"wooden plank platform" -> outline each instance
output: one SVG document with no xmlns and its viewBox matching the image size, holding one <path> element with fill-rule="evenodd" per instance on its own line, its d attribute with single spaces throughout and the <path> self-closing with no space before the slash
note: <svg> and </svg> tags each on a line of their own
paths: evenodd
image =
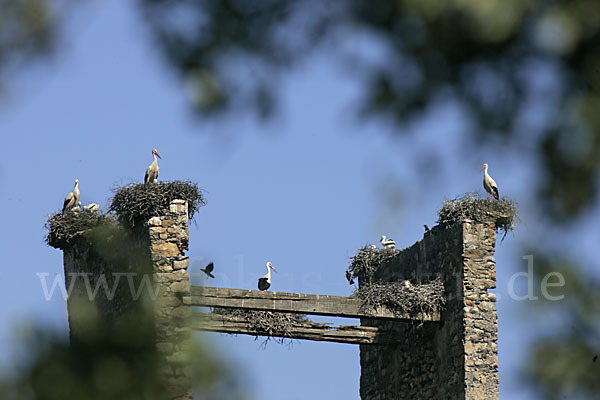
<svg viewBox="0 0 600 400">
<path fill-rule="evenodd" d="M 246 321 L 230 316 L 206 313 L 194 312 L 192 319 L 192 329 L 196 330 L 257 336 L 263 336 L 282 337 L 286 338 L 354 344 L 364 344 L 385 345 L 397 343 L 400 339 L 396 331 L 385 331 L 376 327 L 358 326 L 342 326 L 334 327 L 329 324 L 307 321 L 296 323 L 286 332 L 273 331 L 269 332 L 258 332 L 250 328 Z"/>
<path fill-rule="evenodd" d="M 367 317 L 372 318 L 381 318 L 410 321 L 440 321 L 440 316 L 439 312 L 424 316 L 396 315 L 384 307 L 371 312 L 361 312 L 359 299 L 349 297 L 279 292 L 209 287 L 191 286 L 191 292 L 192 298 L 190 303 L 194 306 L 218 307 L 279 312 L 287 312 L 311 315 L 320 315 L 353 318 Z"/>
</svg>

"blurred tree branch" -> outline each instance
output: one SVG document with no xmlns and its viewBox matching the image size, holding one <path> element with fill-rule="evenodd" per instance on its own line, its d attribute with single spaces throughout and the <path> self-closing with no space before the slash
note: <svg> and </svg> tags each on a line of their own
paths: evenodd
<svg viewBox="0 0 600 400">
<path fill-rule="evenodd" d="M 49 54 L 53 47 L 57 24 L 57 20 L 47 0 L 0 0 L 0 78 L 6 79 L 6 75 L 12 70 L 18 68 L 26 63 Z"/>
<path fill-rule="evenodd" d="M 546 173 L 536 189 L 548 215 L 556 221 L 567 221 L 587 209 L 597 197 L 600 162 L 600 119 L 595 111 L 600 103 L 600 2 L 588 0 L 556 1 L 552 0 L 454 0 L 345 0 L 336 2 L 271 0 L 138 0 L 143 15 L 167 61 L 186 82 L 196 110 L 202 114 L 229 113 L 245 109 L 253 110 L 266 119 L 276 108 L 277 82 L 286 70 L 302 63 L 316 48 L 324 49 L 343 62 L 358 64 L 365 92 L 361 114 L 388 118 L 401 125 L 421 116 L 428 105 L 439 99 L 460 104 L 474 124 L 471 136 L 479 142 L 492 134 L 508 141 L 517 148 L 528 146 L 533 135 Z M 385 55 L 374 61 L 349 42 L 367 33 L 372 41 L 386 49 Z M 523 122 L 544 104 L 544 122 L 537 128 Z M 550 82 L 540 85 L 535 84 L 539 71 L 552 71 Z"/>
<path fill-rule="evenodd" d="M 536 254 L 534 271 L 538 280 L 543 280 L 546 275 L 560 273 L 564 278 L 565 286 L 555 290 L 558 293 L 550 293 L 551 296 L 564 295 L 564 299 L 559 301 L 547 301 L 544 296 L 540 296 L 540 302 L 531 302 L 538 307 L 537 312 L 546 317 L 550 314 L 555 321 L 545 323 L 553 328 L 542 334 L 532 350 L 528 371 L 528 378 L 543 394 L 543 398 L 551 399 L 574 398 L 596 398 L 600 390 L 600 319 L 600 280 L 583 275 L 580 268 L 571 260 L 546 254 Z M 561 321 L 558 325 L 555 320 Z"/>
</svg>

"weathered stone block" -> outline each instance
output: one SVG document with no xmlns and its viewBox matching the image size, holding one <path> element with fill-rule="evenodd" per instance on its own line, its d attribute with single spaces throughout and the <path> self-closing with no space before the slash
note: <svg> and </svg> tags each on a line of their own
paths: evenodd
<svg viewBox="0 0 600 400">
<path fill-rule="evenodd" d="M 189 259 L 186 259 L 182 260 L 177 260 L 173 262 L 173 269 L 176 270 L 187 269 L 189 264 Z"/>
<path fill-rule="evenodd" d="M 157 242 L 152 245 L 152 250 L 155 254 L 163 256 L 176 256 L 180 254 L 179 248 L 175 243 L 163 242 Z"/>
</svg>

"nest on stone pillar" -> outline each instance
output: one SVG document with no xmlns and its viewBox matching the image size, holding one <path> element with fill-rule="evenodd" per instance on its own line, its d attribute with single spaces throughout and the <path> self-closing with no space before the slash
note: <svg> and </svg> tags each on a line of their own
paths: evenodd
<svg viewBox="0 0 600 400">
<path fill-rule="evenodd" d="M 397 315 L 408 314 L 415 317 L 422 318 L 426 315 L 441 311 L 445 305 L 446 301 L 444 294 L 444 285 L 440 277 L 427 283 L 417 284 L 407 284 L 404 282 L 375 282 L 363 285 L 353 294 L 361 300 L 361 310 L 367 312 L 382 307 L 386 307 Z"/>
<path fill-rule="evenodd" d="M 515 202 L 509 199 L 505 198 L 498 200 L 489 200 L 480 198 L 479 192 L 470 192 L 451 200 L 446 200 L 438 213 L 438 224 L 448 226 L 454 223 L 468 219 L 478 222 L 494 222 L 497 230 L 503 231 L 505 236 L 508 231 L 514 229 L 516 225 L 518 216 Z"/>
<path fill-rule="evenodd" d="M 263 343 L 264 346 L 268 341 L 272 339 L 279 344 L 284 344 L 287 340 L 291 340 L 292 329 L 295 324 L 307 321 L 309 319 L 303 314 L 263 311 L 258 311 L 237 309 L 221 308 L 216 307 L 211 311 L 215 314 L 221 315 L 244 321 L 248 324 L 250 329 L 261 335 L 266 335 L 267 337 Z M 282 334 L 282 337 L 277 337 L 271 336 L 273 333 Z"/>
<path fill-rule="evenodd" d="M 67 248 L 77 237 L 81 237 L 85 234 L 97 228 L 107 226 L 117 226 L 117 220 L 113 216 L 97 212 L 82 210 L 84 211 L 68 211 L 56 213 L 49 217 L 45 225 L 48 233 L 45 239 L 47 244 L 54 248 L 63 249 Z"/>
<path fill-rule="evenodd" d="M 143 184 L 131 184 L 126 186 L 113 189 L 114 195 L 109 210 L 115 212 L 118 216 L 120 221 L 127 225 L 132 227 L 137 225 L 146 223 L 150 218 L 167 214 L 169 211 L 169 206 L 172 201 L 177 199 L 187 201 L 188 205 L 188 218 L 191 220 L 200 207 L 206 204 L 205 200 L 198 186 L 194 183 L 186 181 L 174 181 L 172 182 L 163 182 Z"/>
</svg>

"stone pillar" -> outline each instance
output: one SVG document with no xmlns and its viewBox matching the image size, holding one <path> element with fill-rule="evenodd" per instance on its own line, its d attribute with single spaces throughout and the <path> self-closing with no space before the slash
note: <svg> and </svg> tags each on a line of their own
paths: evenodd
<svg viewBox="0 0 600 400">
<path fill-rule="evenodd" d="M 150 251 L 154 269 L 154 278 L 159 286 L 158 297 L 155 305 L 156 346 L 163 363 L 161 374 L 166 378 L 168 399 L 192 399 L 192 384 L 189 354 L 191 347 L 191 300 L 189 275 L 187 271 L 189 263 L 188 257 L 183 254 L 183 250 L 187 249 L 189 237 L 188 232 L 188 207 L 187 202 L 180 200 L 173 200 L 168 213 L 164 216 L 151 218 L 148 223 L 149 231 Z"/>
<path fill-rule="evenodd" d="M 420 241 L 403 251 L 380 267 L 373 279 L 385 281 L 400 281 L 408 279 L 415 283 L 425 282 L 440 276 L 444 283 L 447 303 L 440 322 L 408 323 L 394 321 L 382 322 L 363 318 L 361 324 L 399 330 L 404 339 L 400 344 L 386 346 L 360 345 L 361 372 L 360 391 L 362 400 L 421 399 L 498 399 L 497 346 L 497 322 L 495 296 L 487 290 L 495 287 L 495 263 L 493 259 L 495 240 L 495 223 L 478 223 L 466 220 L 447 227 L 436 226 Z"/>
<path fill-rule="evenodd" d="M 93 345 L 100 335 L 121 340 L 131 340 L 131 352 L 144 352 L 152 361 L 154 352 L 158 354 L 159 377 L 165 381 L 159 387 L 166 390 L 166 400 L 192 400 L 191 364 L 189 355 L 191 348 L 191 304 L 188 258 L 183 252 L 188 248 L 188 205 L 184 200 L 173 200 L 165 216 L 149 218 L 147 224 L 137 224 L 133 230 L 114 224 L 95 228 L 75 240 L 64 249 L 64 267 L 67 289 L 73 288 L 68 300 L 69 323 L 71 340 Z M 148 374 L 154 373 L 153 366 L 148 364 Z"/>
</svg>

